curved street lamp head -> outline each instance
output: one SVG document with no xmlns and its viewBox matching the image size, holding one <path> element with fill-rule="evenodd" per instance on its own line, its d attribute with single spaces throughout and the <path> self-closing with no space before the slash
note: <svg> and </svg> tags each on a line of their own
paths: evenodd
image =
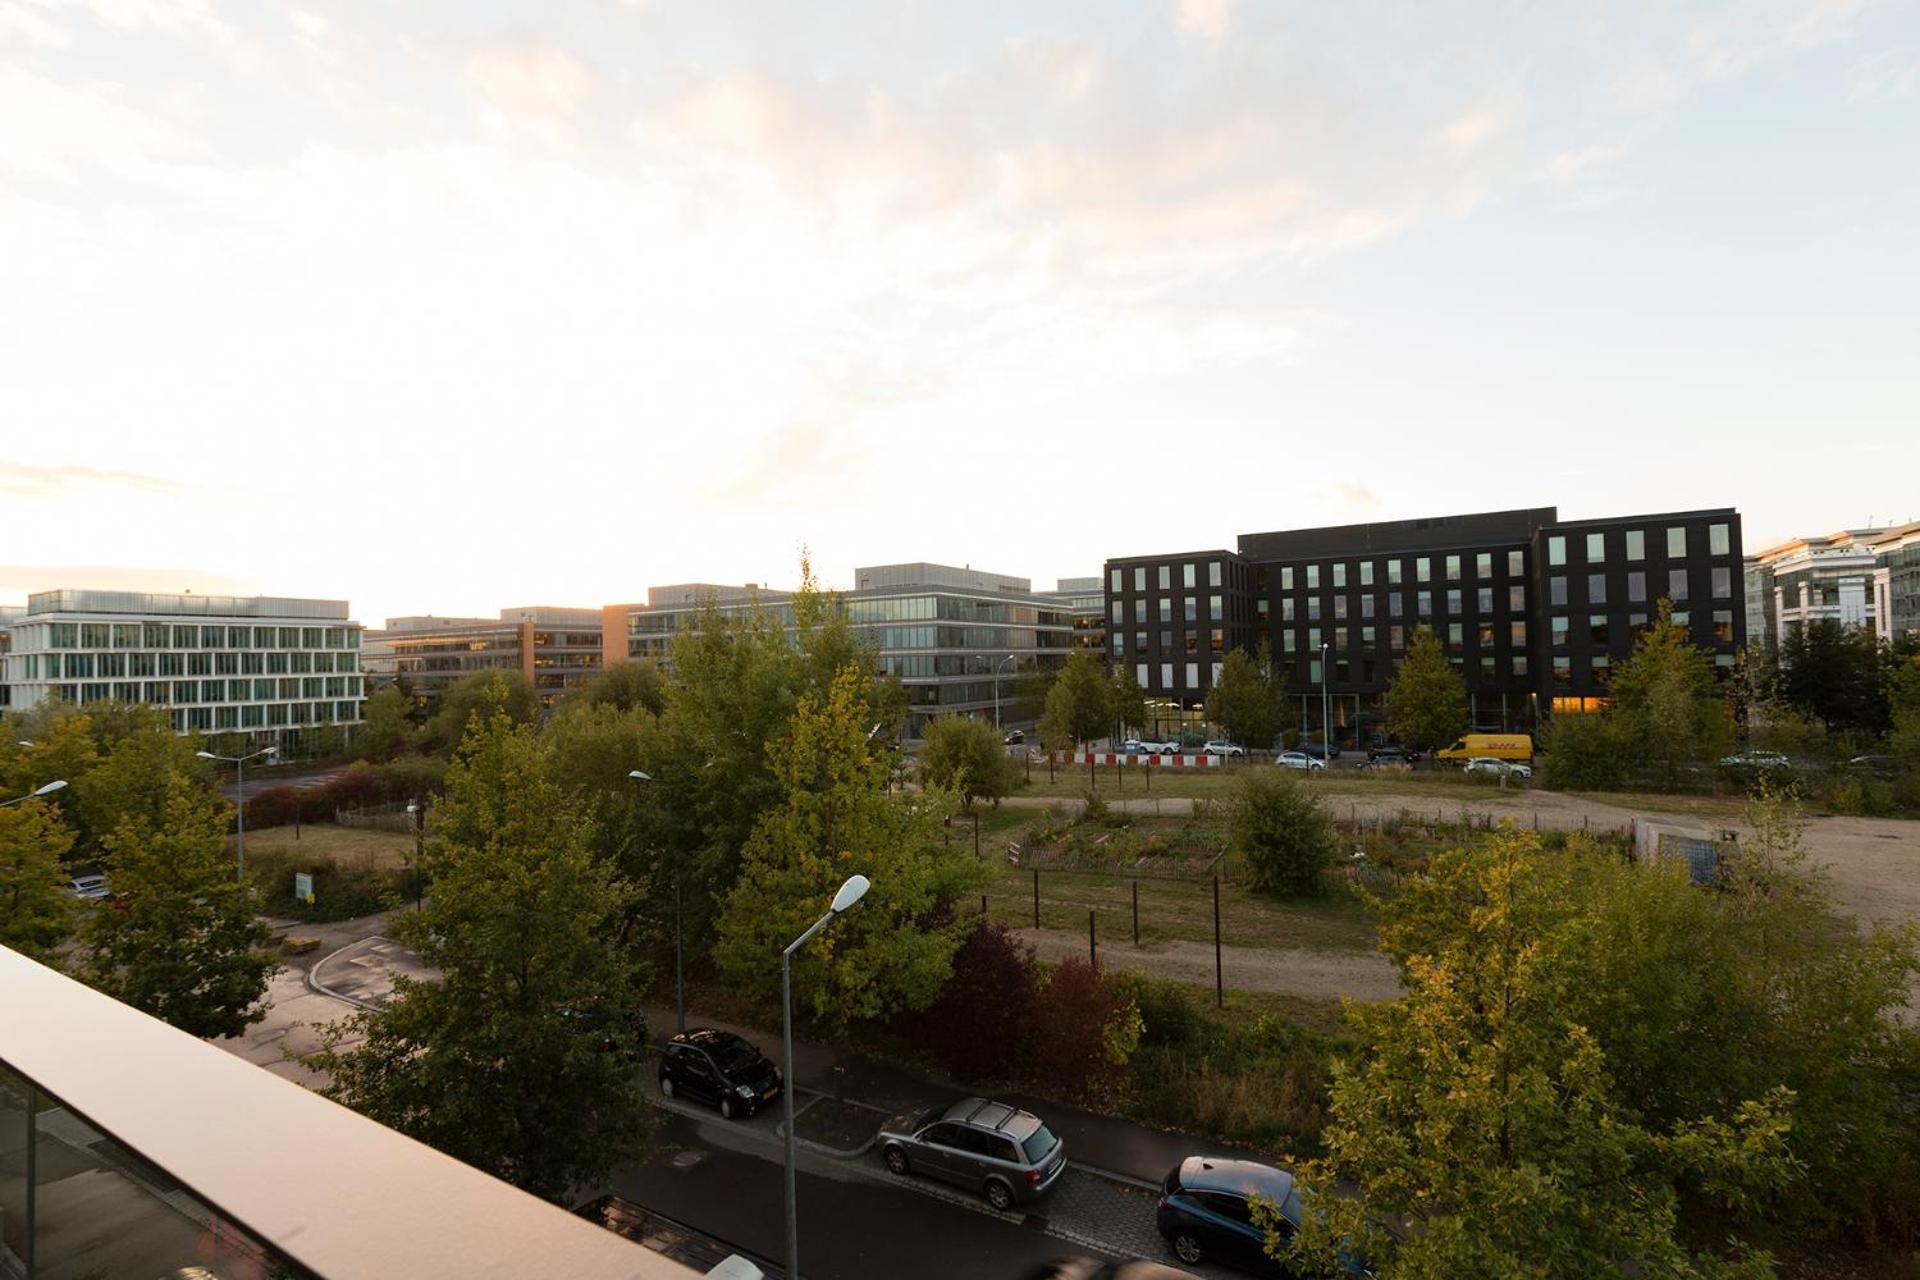
<svg viewBox="0 0 1920 1280">
<path fill-rule="evenodd" d="M 631 770 L 627 776 L 631 779 L 643 782 L 651 782 L 655 780 L 650 775 L 640 770 Z"/>
<path fill-rule="evenodd" d="M 855 874 L 846 880 L 835 895 L 831 910 L 834 915 L 842 914 L 856 904 L 866 893 L 870 887 L 870 880 L 863 875 Z"/>
<path fill-rule="evenodd" d="M 208 751 L 202 750 L 195 753 L 197 757 L 209 760 L 219 760 L 222 758 Z"/>
<path fill-rule="evenodd" d="M 54 780 L 40 787 L 31 794 L 35 796 L 44 796 L 58 791 L 65 788 L 68 784 L 65 780 Z"/>
</svg>

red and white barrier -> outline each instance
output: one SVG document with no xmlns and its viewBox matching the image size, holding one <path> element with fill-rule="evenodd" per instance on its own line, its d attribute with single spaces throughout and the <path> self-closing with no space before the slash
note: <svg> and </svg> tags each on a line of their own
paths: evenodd
<svg viewBox="0 0 1920 1280">
<path fill-rule="evenodd" d="M 1069 762 L 1090 765 L 1115 765 L 1160 768 L 1207 768 L 1222 767 L 1225 757 L 1209 755 L 1164 755 L 1140 753 L 1084 752 L 1069 757 Z"/>
</svg>

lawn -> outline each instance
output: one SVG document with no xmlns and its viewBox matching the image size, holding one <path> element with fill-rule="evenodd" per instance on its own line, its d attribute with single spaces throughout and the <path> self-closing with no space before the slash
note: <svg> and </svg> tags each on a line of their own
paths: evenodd
<svg viewBox="0 0 1920 1280">
<path fill-rule="evenodd" d="M 339 866 L 383 870 L 394 870 L 409 867 L 415 851 L 414 837 L 404 833 L 338 826 L 325 823 L 274 827 L 246 833 L 247 856 L 274 854 L 289 858 L 331 863 Z"/>
</svg>

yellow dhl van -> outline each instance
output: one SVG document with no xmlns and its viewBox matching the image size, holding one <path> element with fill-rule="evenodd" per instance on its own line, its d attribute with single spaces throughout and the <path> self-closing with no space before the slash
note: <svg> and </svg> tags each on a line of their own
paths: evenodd
<svg viewBox="0 0 1920 1280">
<path fill-rule="evenodd" d="M 1463 763 L 1470 759 L 1483 757 L 1530 764 L 1534 755 L 1531 737 L 1524 734 L 1468 734 L 1450 747 L 1434 751 L 1435 760 Z"/>
</svg>

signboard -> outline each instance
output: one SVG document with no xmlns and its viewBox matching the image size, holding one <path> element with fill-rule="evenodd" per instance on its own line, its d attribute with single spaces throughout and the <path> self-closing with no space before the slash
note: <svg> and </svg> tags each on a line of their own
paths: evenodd
<svg viewBox="0 0 1920 1280">
<path fill-rule="evenodd" d="M 294 898 L 309 904 L 314 902 L 313 878 L 311 873 L 298 872 L 294 873 Z"/>
</svg>

